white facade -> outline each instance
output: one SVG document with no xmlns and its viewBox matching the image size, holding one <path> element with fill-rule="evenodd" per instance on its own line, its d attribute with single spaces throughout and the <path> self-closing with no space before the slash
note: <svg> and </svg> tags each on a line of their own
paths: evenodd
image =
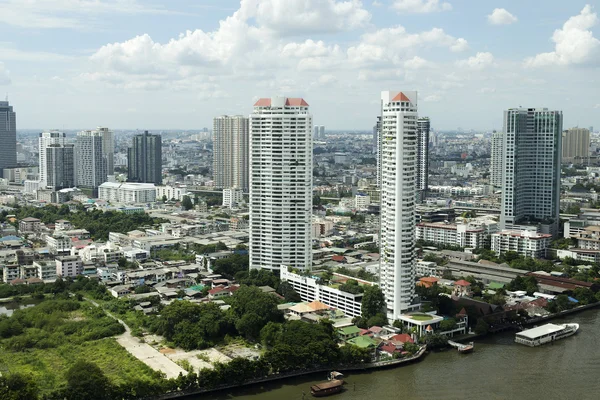
<svg viewBox="0 0 600 400">
<path fill-rule="evenodd" d="M 485 229 L 465 224 L 426 223 L 420 223 L 416 225 L 416 236 L 417 240 L 423 240 L 427 242 L 432 242 L 438 244 L 459 246 L 465 248 L 479 248 L 483 247 L 486 234 Z"/>
<path fill-rule="evenodd" d="M 243 193 L 242 189 L 234 188 L 223 189 L 223 204 L 222 202 L 223 207 L 227 207 L 232 208 L 237 205 L 243 203 Z"/>
<path fill-rule="evenodd" d="M 514 231 L 516 230 L 505 230 L 491 235 L 491 249 L 499 255 L 509 251 L 513 251 L 525 257 L 540 258 L 545 257 L 547 247 L 548 249 L 552 240 L 552 235 L 548 234 L 537 233 L 536 231 L 530 230 Z"/>
<path fill-rule="evenodd" d="M 572 162 L 578 160 L 580 161 L 585 160 L 589 157 L 590 149 L 590 130 L 583 128 L 570 128 L 562 133 L 562 162 Z"/>
<path fill-rule="evenodd" d="M 498 188 L 502 187 L 502 183 L 503 163 L 504 160 L 503 155 L 503 132 L 494 132 L 491 139 L 491 154 L 490 177 L 490 184 L 495 187 Z"/>
<path fill-rule="evenodd" d="M 72 245 L 71 238 L 65 235 L 59 235 L 53 236 L 46 236 L 46 243 L 50 252 L 50 253 L 54 254 L 70 252 Z"/>
<path fill-rule="evenodd" d="M 183 196 L 188 195 L 188 190 L 186 185 L 178 186 L 171 186 L 167 185 L 165 186 L 155 186 L 156 192 L 156 199 L 161 200 L 164 196 L 168 200 L 174 199 L 178 201 L 183 200 Z"/>
<path fill-rule="evenodd" d="M 77 132 L 75 151 L 75 180 L 78 187 L 90 188 L 95 189 L 103 183 L 107 181 L 108 169 L 108 161 L 104 151 L 104 135 L 108 132 L 112 135 L 110 131 L 88 131 Z"/>
<path fill-rule="evenodd" d="M 63 257 L 58 257 L 55 259 L 56 271 L 56 276 L 67 277 L 75 277 L 81 273 L 83 269 L 83 264 L 82 260 L 78 257 L 68 256 Z"/>
<path fill-rule="evenodd" d="M 354 201 L 354 207 L 357 209 L 367 209 L 371 203 L 370 196 L 362 194 L 359 194 L 355 196 Z"/>
<path fill-rule="evenodd" d="M 247 117 L 241 116 L 220 116 L 213 119 L 213 179 L 217 188 L 225 188 L 236 187 L 244 190 L 248 190 L 249 182 L 249 121 Z"/>
<path fill-rule="evenodd" d="M 40 133 L 38 142 L 39 150 L 39 167 L 40 187 L 45 188 L 48 184 L 48 169 L 47 164 L 46 149 L 52 145 L 59 145 L 63 146 L 66 144 L 65 133 L 53 130 L 54 131 L 49 131 Z"/>
<path fill-rule="evenodd" d="M 315 301 L 319 301 L 331 307 L 341 310 L 347 315 L 353 317 L 361 315 L 361 309 L 362 293 L 358 294 L 353 294 L 345 292 L 323 285 L 317 283 L 316 279 L 296 274 L 290 271 L 287 266 L 282 266 L 280 270 L 280 277 L 281 281 L 287 281 L 300 296 L 302 300 L 310 302 Z"/>
<path fill-rule="evenodd" d="M 419 260 L 416 264 L 416 275 L 422 277 L 427 277 L 432 276 L 436 277 L 439 275 L 438 271 L 438 267 L 436 263 L 431 261 L 427 261 Z"/>
<path fill-rule="evenodd" d="M 421 203 L 424 199 L 425 193 L 428 188 L 428 163 L 429 159 L 428 155 L 429 147 L 430 119 L 427 117 L 418 118 L 417 145 L 417 173 L 416 178 L 417 200 Z"/>
<path fill-rule="evenodd" d="M 383 91 L 381 95 L 381 194 L 380 285 L 386 299 L 388 319 L 397 319 L 404 311 L 419 307 L 415 303 L 415 213 L 417 158 L 417 92 L 397 92 Z"/>
<path fill-rule="evenodd" d="M 98 187 L 98 198 L 103 200 L 117 202 L 126 204 L 143 203 L 150 203 L 156 201 L 156 188 L 153 183 L 126 183 L 106 182 Z"/>
<path fill-rule="evenodd" d="M 502 229 L 513 229 L 521 225 L 541 225 L 547 227 L 543 229 L 554 235 L 558 234 L 561 167 L 562 112 L 545 109 L 525 108 L 516 108 L 504 112 L 503 156 L 503 170 L 502 203 L 500 225 Z"/>
<path fill-rule="evenodd" d="M 312 117 L 304 99 L 298 98 L 275 97 L 259 99 L 254 106 L 254 112 L 250 116 L 250 237 L 249 248 L 251 268 L 279 269 L 281 265 L 287 265 L 294 268 L 309 269 L 312 264 L 311 233 L 312 191 Z"/>
</svg>

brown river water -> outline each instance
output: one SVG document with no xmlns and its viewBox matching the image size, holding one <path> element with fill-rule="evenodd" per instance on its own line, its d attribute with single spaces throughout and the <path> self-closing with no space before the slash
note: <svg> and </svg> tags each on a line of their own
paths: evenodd
<svg viewBox="0 0 600 400">
<path fill-rule="evenodd" d="M 326 398 L 334 400 L 355 400 L 370 399 L 375 400 L 398 399 L 404 400 L 447 399 L 473 400 L 490 399 L 531 400 L 576 399 L 600 399 L 600 309 L 592 309 L 565 318 L 551 321 L 555 323 L 576 322 L 580 324 L 580 331 L 575 335 L 543 347 L 531 348 L 514 343 L 514 333 L 501 333 L 475 342 L 475 351 L 471 354 L 462 355 L 453 350 L 428 354 L 418 363 L 391 369 L 378 370 L 362 373 L 348 373 L 344 392 Z M 311 385 L 325 380 L 325 374 L 317 374 L 232 389 L 216 393 L 187 397 L 188 400 L 303 400 L 312 399 L 309 389 Z"/>
</svg>

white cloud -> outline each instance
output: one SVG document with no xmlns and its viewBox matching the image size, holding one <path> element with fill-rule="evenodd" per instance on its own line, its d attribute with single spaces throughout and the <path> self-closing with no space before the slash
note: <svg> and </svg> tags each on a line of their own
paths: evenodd
<svg viewBox="0 0 600 400">
<path fill-rule="evenodd" d="M 438 102 L 442 100 L 442 96 L 438 93 L 436 93 L 427 96 L 422 100 L 425 102 Z"/>
<path fill-rule="evenodd" d="M 428 13 L 453 10 L 451 4 L 446 2 L 440 2 L 440 0 L 395 0 L 392 5 L 392 8 L 396 10 L 399 13 Z"/>
<path fill-rule="evenodd" d="M 372 2 L 372 6 L 375 7 L 380 7 L 384 4 L 376 0 L 375 0 Z"/>
<path fill-rule="evenodd" d="M 482 70 L 486 68 L 494 65 L 494 58 L 491 52 L 479 52 L 474 56 L 468 58 L 468 59 L 457 61 L 456 64 L 458 67 L 467 68 L 473 70 Z"/>
<path fill-rule="evenodd" d="M 0 62 L 0 85 L 9 85 L 11 82 L 10 75 L 9 77 L 9 72 L 4 65 L 4 63 Z"/>
<path fill-rule="evenodd" d="M 435 64 L 415 55 L 414 57 L 404 62 L 404 66 L 406 69 L 415 70 L 429 68 L 431 68 L 435 66 Z"/>
<path fill-rule="evenodd" d="M 600 109 L 600 103 L 596 104 L 595 104 L 593 108 L 596 109 Z"/>
<path fill-rule="evenodd" d="M 282 36 L 296 35 L 304 33 L 323 33 L 344 31 L 358 28 L 368 25 L 372 15 L 364 8 L 360 0 L 348 0 L 344 1 L 334 0 L 241 0 L 240 15 L 245 19 L 254 18 L 257 24 Z"/>
<path fill-rule="evenodd" d="M 591 28 L 595 26 L 598 22 L 597 14 L 593 12 L 591 5 L 586 5 L 582 10 L 579 15 L 569 18 L 564 24 L 562 29 L 556 29 L 551 39 L 555 44 L 555 49 L 551 52 L 536 54 L 536 56 L 525 59 L 525 65 L 529 67 L 538 67 L 550 65 L 560 65 L 564 66 L 574 64 L 584 64 L 600 61 L 600 40 L 594 37 Z"/>
<path fill-rule="evenodd" d="M 281 53 L 283 57 L 295 57 L 299 58 L 314 57 L 321 57 L 333 55 L 340 55 L 341 51 L 338 45 L 332 46 L 328 46 L 322 41 L 314 41 L 309 39 L 302 43 L 289 43 L 283 46 Z"/>
<path fill-rule="evenodd" d="M 478 90 L 478 92 L 482 94 L 486 94 L 495 93 L 496 91 L 496 89 L 495 88 L 483 87 Z"/>
<path fill-rule="evenodd" d="M 487 16 L 488 22 L 493 25 L 508 25 L 517 22 L 518 18 L 503 8 L 495 8 L 491 14 Z"/>
<path fill-rule="evenodd" d="M 157 14 L 174 13 L 162 8 L 143 5 L 137 0 L 37 0 L 3 0 L 0 4 L 0 22 L 11 25 L 27 28 L 38 28 L 51 29 L 55 28 L 66 29 L 88 29 L 99 21 L 93 19 L 93 15 L 118 13 L 125 14 L 137 14 L 142 13 Z"/>
</svg>

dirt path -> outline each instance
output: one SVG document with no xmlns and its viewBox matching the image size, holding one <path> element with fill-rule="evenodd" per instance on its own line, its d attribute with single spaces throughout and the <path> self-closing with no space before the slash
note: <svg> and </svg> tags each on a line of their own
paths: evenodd
<svg viewBox="0 0 600 400">
<path fill-rule="evenodd" d="M 179 374 L 186 375 L 188 372 L 178 365 L 166 356 L 146 343 L 140 342 L 140 339 L 131 335 L 131 330 L 123 321 L 117 318 L 109 312 L 104 310 L 107 315 L 115 319 L 125 327 L 125 333 L 116 337 L 116 341 L 131 354 L 154 370 L 165 373 L 166 378 L 176 378 Z M 97 307 L 101 305 L 90 299 L 86 298 L 84 299 Z"/>
</svg>

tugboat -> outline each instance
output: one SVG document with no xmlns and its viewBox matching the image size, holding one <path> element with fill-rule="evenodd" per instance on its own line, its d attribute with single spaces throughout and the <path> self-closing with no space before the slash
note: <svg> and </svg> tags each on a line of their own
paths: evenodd
<svg viewBox="0 0 600 400">
<path fill-rule="evenodd" d="M 323 397 L 342 392 L 344 382 L 342 373 L 335 371 L 333 371 L 328 374 L 328 381 L 319 383 L 311 386 L 311 395 L 315 397 Z"/>
</svg>

